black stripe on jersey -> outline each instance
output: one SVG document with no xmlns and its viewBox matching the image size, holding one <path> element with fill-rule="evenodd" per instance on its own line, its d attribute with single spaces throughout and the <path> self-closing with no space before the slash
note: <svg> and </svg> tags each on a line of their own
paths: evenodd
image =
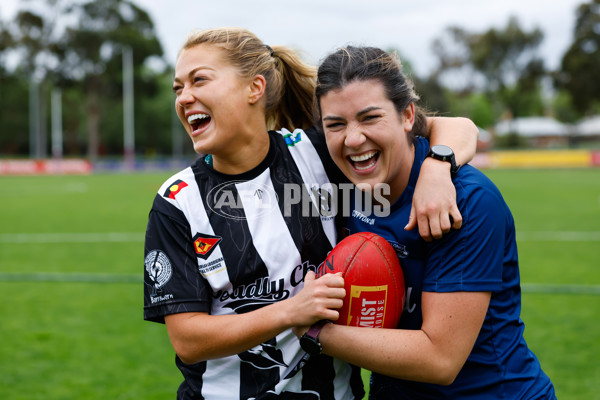
<svg viewBox="0 0 600 400">
<path fill-rule="evenodd" d="M 357 367 L 353 365 L 350 365 L 352 369 L 351 380 L 351 388 L 355 399 L 363 399 L 365 395 L 361 372 L 361 368 Z"/>
<path fill-rule="evenodd" d="M 248 399 L 252 398 L 261 399 L 267 395 L 266 398 L 270 397 L 269 392 L 274 391 L 276 383 L 280 381 L 279 369 L 270 364 L 264 365 L 254 363 L 264 361 L 264 357 L 256 357 L 253 359 L 247 357 L 254 355 L 250 350 L 239 355 L 242 360 L 240 367 L 240 375 L 242 378 L 240 382 L 240 388 L 239 399 Z M 276 339 L 274 338 L 261 345 L 263 350 L 269 352 L 272 359 L 276 360 L 280 359 L 283 362 L 281 351 L 276 348 Z"/>
<path fill-rule="evenodd" d="M 335 389 L 333 382 L 336 374 L 333 363 L 333 357 L 322 354 L 315 356 L 311 356 L 302 369 L 303 373 L 302 384 L 302 390 L 311 390 L 319 392 L 321 399 L 335 399 L 334 391 Z M 351 366 L 352 370 L 351 375 L 351 380 L 350 384 L 352 393 L 355 399 L 361 399 L 365 396 L 361 373 L 361 369 L 355 366 Z"/>
<path fill-rule="evenodd" d="M 180 385 L 177 392 L 177 400 L 202 400 L 205 398 L 201 395 L 201 391 L 203 383 L 203 375 L 206 370 L 206 361 L 201 362 L 191 365 L 184 364 L 176 355 L 176 364 L 184 376 L 184 380 Z"/>
<path fill-rule="evenodd" d="M 310 140 L 313 144 L 322 162 L 330 182 L 338 186 L 344 184 L 351 184 L 350 180 L 343 174 L 332 159 L 327 148 L 324 134 L 318 128 L 313 126 L 305 131 Z M 346 224 L 347 216 L 344 216 L 342 212 L 344 208 L 342 204 L 342 198 L 341 193 L 339 190 L 333 199 L 338 202 L 337 203 L 334 208 L 338 211 L 335 217 L 335 221 L 339 242 L 343 237 L 342 233 Z"/>
<path fill-rule="evenodd" d="M 315 127 L 312 127 L 304 131 L 313 144 L 325 168 L 328 177 L 331 183 L 337 184 L 350 182 L 348 178 L 341 172 L 331 157 L 327 148 L 324 134 L 320 130 Z"/>
<path fill-rule="evenodd" d="M 335 399 L 334 390 L 334 385 L 335 371 L 333 365 L 333 361 L 331 357 L 324 355 L 314 355 L 316 356 L 311 356 L 302 369 L 302 390 L 313 390 L 319 392 L 322 399 Z"/>
</svg>

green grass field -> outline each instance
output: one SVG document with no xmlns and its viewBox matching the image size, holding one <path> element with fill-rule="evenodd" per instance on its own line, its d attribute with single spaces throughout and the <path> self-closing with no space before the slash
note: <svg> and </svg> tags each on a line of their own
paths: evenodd
<svg viewBox="0 0 600 400">
<path fill-rule="evenodd" d="M 43 399 L 172 399 L 181 380 L 164 326 L 142 321 L 143 236 L 149 209 L 157 188 L 171 173 L 157 174 L 126 174 L 79 176 L 15 177 L 0 176 L 0 332 L 0 399 L 20 400 Z M 523 318 L 526 324 L 526 339 L 541 361 L 544 369 L 554 382 L 559 399 L 600 399 L 600 261 L 600 169 L 577 170 L 492 170 L 484 171 L 500 186 L 517 222 L 523 291 Z"/>
</svg>

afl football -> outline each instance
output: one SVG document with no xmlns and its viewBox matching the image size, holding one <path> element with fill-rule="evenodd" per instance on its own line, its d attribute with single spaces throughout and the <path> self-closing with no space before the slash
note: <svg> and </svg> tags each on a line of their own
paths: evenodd
<svg viewBox="0 0 600 400">
<path fill-rule="evenodd" d="M 340 318 L 334 323 L 343 325 L 376 328 L 395 328 L 399 321 L 404 306 L 405 288 L 403 272 L 395 250 L 389 242 L 379 235 L 369 232 L 359 232 L 346 237 L 336 245 L 319 268 L 317 276 L 321 276 L 327 273 L 336 273 L 341 272 L 345 282 L 346 297 L 343 306 L 340 310 Z"/>
</svg>

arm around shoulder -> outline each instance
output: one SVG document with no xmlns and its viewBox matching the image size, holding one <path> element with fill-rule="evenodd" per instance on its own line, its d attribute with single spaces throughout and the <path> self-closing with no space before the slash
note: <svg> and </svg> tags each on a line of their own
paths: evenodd
<svg viewBox="0 0 600 400">
<path fill-rule="evenodd" d="M 451 177 L 451 166 L 449 162 L 437 160 L 432 157 L 427 157 L 422 165 L 413 198 L 413 204 L 408 222 L 405 229 L 411 230 L 418 226 L 420 235 L 427 241 L 440 238 L 452 228 L 459 229 L 462 225 L 462 216 L 456 204 L 456 192 Z M 475 154 L 479 129 L 475 124 L 467 118 L 427 117 L 427 131 L 431 145 L 442 144 L 451 148 L 455 154 L 456 164 L 461 165 L 470 162 Z"/>
<path fill-rule="evenodd" d="M 448 146 L 454 151 L 457 164 L 462 165 L 471 161 L 476 153 L 477 141 L 479 133 L 479 129 L 470 119 L 462 117 L 427 117 L 427 130 L 429 135 L 428 139 L 432 145 L 441 144 Z"/>
</svg>

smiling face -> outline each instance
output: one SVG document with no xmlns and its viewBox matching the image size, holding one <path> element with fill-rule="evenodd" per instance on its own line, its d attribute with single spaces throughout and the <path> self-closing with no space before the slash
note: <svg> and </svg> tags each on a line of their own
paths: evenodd
<svg viewBox="0 0 600 400">
<path fill-rule="evenodd" d="M 251 106 L 256 103 L 248 100 L 252 94 L 252 80 L 243 79 L 235 68 L 227 62 L 223 56 L 223 50 L 213 45 L 202 44 L 181 51 L 176 63 L 173 90 L 176 94 L 175 105 L 177 114 L 193 143 L 196 152 L 211 154 L 217 157 L 226 158 L 238 153 L 255 138 L 256 128 L 248 121 L 263 121 L 265 115 Z M 258 118 L 252 117 L 258 114 Z"/>
<path fill-rule="evenodd" d="M 354 184 L 360 187 L 364 185 L 372 189 L 378 184 L 384 183 L 390 185 L 390 195 L 385 197 L 391 202 L 396 200 L 407 185 L 414 156 L 413 147 L 406 134 L 412 129 L 414 118 L 414 106 L 412 102 L 400 116 L 393 104 L 386 96 L 383 85 L 377 80 L 353 81 L 339 89 L 329 91 L 320 98 L 322 122 L 329 151 L 335 163 Z"/>
</svg>

